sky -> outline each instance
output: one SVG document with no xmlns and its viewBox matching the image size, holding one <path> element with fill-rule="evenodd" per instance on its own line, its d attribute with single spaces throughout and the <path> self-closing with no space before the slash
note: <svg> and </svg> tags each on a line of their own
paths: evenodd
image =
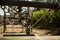
<svg viewBox="0 0 60 40">
<path fill-rule="evenodd" d="M 0 7 L 0 15 L 4 15 L 4 13 L 2 9 Z"/>
<path fill-rule="evenodd" d="M 0 15 L 4 16 L 2 15 L 4 15 L 4 11 L 0 8 Z M 6 13 L 6 15 L 11 15 L 8 13 Z"/>
</svg>

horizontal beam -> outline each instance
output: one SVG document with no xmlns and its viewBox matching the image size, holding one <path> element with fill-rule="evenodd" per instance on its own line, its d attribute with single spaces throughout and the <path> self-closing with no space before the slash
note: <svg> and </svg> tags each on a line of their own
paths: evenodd
<svg viewBox="0 0 60 40">
<path fill-rule="evenodd" d="M 54 9 L 58 7 L 58 5 L 57 4 L 49 3 L 39 2 L 27 1 L 22 1 L 16 0 L 18 1 L 14 0 L 4 0 L 0 2 L 0 5 L 4 5 L 2 6 L 6 5 L 10 6 L 14 6 L 27 7 L 31 7 L 44 8 L 53 8 Z"/>
</svg>

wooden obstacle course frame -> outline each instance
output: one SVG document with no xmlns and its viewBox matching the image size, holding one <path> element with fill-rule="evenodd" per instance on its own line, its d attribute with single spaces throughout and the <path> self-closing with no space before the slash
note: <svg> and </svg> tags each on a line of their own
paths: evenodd
<svg viewBox="0 0 60 40">
<path fill-rule="evenodd" d="M 6 26 L 6 22 L 5 18 L 6 18 L 5 8 L 6 4 L 8 6 L 18 6 L 23 7 L 23 6 L 26 7 L 31 7 L 42 8 L 46 8 L 57 9 L 57 10 L 60 9 L 60 8 L 56 2 L 56 4 L 52 3 L 46 3 L 40 2 L 36 2 L 24 1 L 19 1 L 7 0 L 2 0 L 0 3 L 1 6 L 4 6 L 4 10 L 3 8 L 4 12 L 4 29 L 3 34 L 5 31 Z M 18 4 L 19 5 L 17 5 L 17 4 Z"/>
</svg>

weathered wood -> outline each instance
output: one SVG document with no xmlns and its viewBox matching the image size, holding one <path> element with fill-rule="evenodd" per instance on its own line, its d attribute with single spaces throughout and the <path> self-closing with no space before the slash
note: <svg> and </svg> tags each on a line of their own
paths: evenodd
<svg viewBox="0 0 60 40">
<path fill-rule="evenodd" d="M 30 34 L 22 33 L 4 33 L 3 36 L 36 36 L 34 34 Z"/>
<path fill-rule="evenodd" d="M 25 1 L 13 0 L 3 0 L 0 4 L 1 5 L 5 6 L 3 5 L 13 6 L 17 6 L 24 7 L 22 6 L 27 7 L 32 7 L 45 8 L 53 8 L 54 9 L 58 7 L 58 4 L 49 3 L 37 2 L 29 1 Z"/>
<path fill-rule="evenodd" d="M 4 9 L 4 23 L 3 34 L 5 32 L 6 26 L 6 21 L 5 17 L 6 19 L 5 7 L 5 5 L 3 11 Z"/>
</svg>

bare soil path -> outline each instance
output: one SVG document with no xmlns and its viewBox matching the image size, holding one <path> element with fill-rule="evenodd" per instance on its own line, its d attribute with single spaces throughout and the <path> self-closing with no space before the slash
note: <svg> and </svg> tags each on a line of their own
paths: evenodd
<svg viewBox="0 0 60 40">
<path fill-rule="evenodd" d="M 0 40 L 60 40 L 60 36 L 42 36 L 45 35 L 47 32 L 49 32 L 50 30 L 42 30 L 40 29 L 38 30 L 38 29 L 34 29 L 32 31 L 34 33 L 35 36 L 10 36 L 8 37 L 8 36 L 5 36 L 5 37 L 0 37 Z M 2 26 L 0 27 L 0 35 L 2 33 Z M 1 35 L 0 36 L 1 36 Z"/>
</svg>

